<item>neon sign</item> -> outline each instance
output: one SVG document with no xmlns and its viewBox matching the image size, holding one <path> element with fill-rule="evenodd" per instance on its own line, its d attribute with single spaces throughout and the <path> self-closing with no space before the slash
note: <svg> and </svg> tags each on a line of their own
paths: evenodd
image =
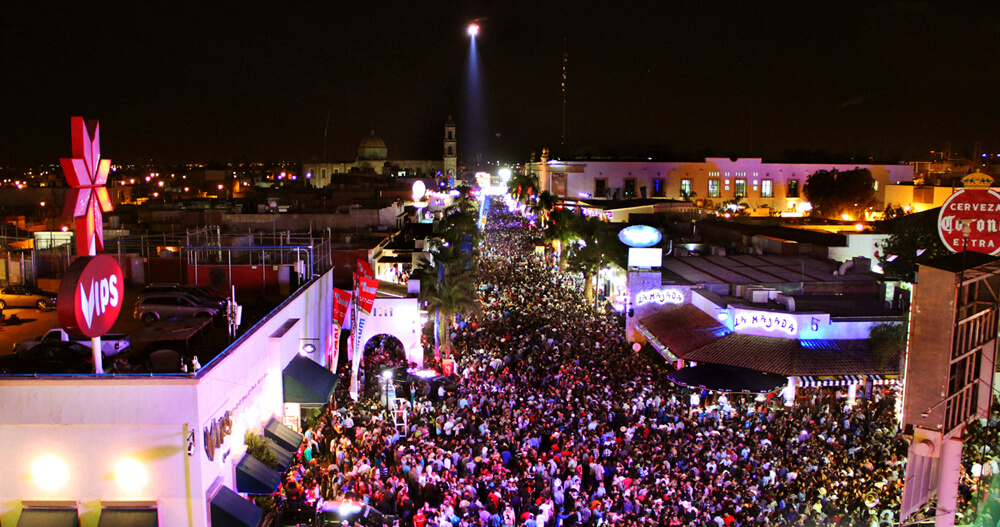
<svg viewBox="0 0 1000 527">
<path fill-rule="evenodd" d="M 637 293 L 635 302 L 637 306 L 641 306 L 650 303 L 654 302 L 661 305 L 668 303 L 678 305 L 684 303 L 684 296 L 683 292 L 673 289 L 661 289 L 659 290 L 648 290 Z"/>
<path fill-rule="evenodd" d="M 754 327 L 762 329 L 766 331 L 783 331 L 791 335 L 796 335 L 797 323 L 796 318 L 786 315 L 773 313 L 755 312 L 748 313 L 737 313 L 734 319 L 733 327 L 735 331 Z"/>
</svg>

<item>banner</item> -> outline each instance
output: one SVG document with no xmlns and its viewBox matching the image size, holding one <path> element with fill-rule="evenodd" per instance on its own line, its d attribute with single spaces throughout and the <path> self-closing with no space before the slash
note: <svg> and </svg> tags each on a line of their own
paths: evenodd
<svg viewBox="0 0 1000 527">
<path fill-rule="evenodd" d="M 341 327 L 335 323 L 333 323 L 330 335 L 330 342 L 328 346 L 328 370 L 335 372 L 337 371 L 339 360 L 339 344 L 341 333 Z"/>
<path fill-rule="evenodd" d="M 358 259 L 357 264 L 357 272 L 361 275 L 366 278 L 374 279 L 375 277 L 374 271 L 370 263 L 364 260 Z"/>
<path fill-rule="evenodd" d="M 352 358 L 352 372 L 350 392 L 353 399 L 357 401 L 359 392 L 358 379 L 358 373 L 364 349 L 363 334 L 368 315 L 371 313 L 379 282 L 374 279 L 365 277 L 355 272 L 354 277 L 354 298 L 355 314 L 352 332 L 353 351 Z"/>
<path fill-rule="evenodd" d="M 352 293 L 334 287 L 334 297 L 333 316 L 331 336 L 331 341 L 328 347 L 328 365 L 331 371 L 336 371 L 339 361 L 339 355 L 340 351 L 339 346 L 341 332 L 351 303 Z"/>
<path fill-rule="evenodd" d="M 343 327 L 352 297 L 352 293 L 347 291 L 336 288 L 334 288 L 334 296 L 333 323 L 339 327 Z"/>
</svg>

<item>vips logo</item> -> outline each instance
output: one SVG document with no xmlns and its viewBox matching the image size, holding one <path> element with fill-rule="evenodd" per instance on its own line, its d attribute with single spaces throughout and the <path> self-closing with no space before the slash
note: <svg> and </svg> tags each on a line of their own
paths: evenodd
<svg viewBox="0 0 1000 527">
<path fill-rule="evenodd" d="M 113 257 L 106 255 L 78 257 L 70 267 L 60 285 L 57 304 L 60 323 L 67 332 L 81 334 L 91 338 L 100 336 L 108 332 L 116 320 L 120 312 L 124 291 L 124 278 L 121 268 Z"/>
</svg>

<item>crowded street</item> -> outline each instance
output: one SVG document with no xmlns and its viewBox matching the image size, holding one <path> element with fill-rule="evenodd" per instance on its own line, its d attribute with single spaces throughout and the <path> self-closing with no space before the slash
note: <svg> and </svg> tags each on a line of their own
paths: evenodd
<svg viewBox="0 0 1000 527">
<path fill-rule="evenodd" d="M 307 427 L 302 455 L 279 490 L 286 499 L 361 500 L 406 527 L 526 526 L 539 527 L 660 525 L 737 527 L 763 525 L 889 525 L 899 508 L 907 445 L 894 420 L 895 399 L 889 387 L 876 387 L 870 397 L 851 406 L 836 388 L 801 389 L 796 405 L 787 408 L 776 395 L 700 393 L 695 407 L 689 390 L 665 380 L 666 366 L 657 355 L 635 352 L 625 339 L 623 315 L 585 303 L 580 278 L 560 271 L 556 260 L 535 253 L 541 235 L 517 215 L 493 212 L 486 225 L 478 267 L 481 311 L 453 328 L 456 393 L 415 391 L 414 396 L 399 400 L 409 415 L 404 433 L 375 395 L 351 402 L 342 390 Z"/>
</svg>

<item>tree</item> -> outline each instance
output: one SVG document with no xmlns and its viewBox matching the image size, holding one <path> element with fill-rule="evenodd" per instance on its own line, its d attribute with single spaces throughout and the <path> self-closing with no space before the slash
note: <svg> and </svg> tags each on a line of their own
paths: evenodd
<svg viewBox="0 0 1000 527">
<path fill-rule="evenodd" d="M 605 228 L 607 224 L 596 217 L 578 217 L 573 227 L 577 237 L 576 244 L 570 243 L 571 251 L 567 259 L 569 263 L 568 267 L 570 271 L 583 273 L 585 285 L 585 295 L 588 302 L 593 304 L 594 298 L 593 276 L 607 263 L 613 262 L 625 268 L 624 246 L 619 242 L 616 235 Z"/>
<path fill-rule="evenodd" d="M 857 168 L 842 172 L 835 169 L 818 171 L 809 177 L 802 189 L 805 196 L 813 206 L 813 214 L 830 219 L 841 219 L 844 214 L 848 214 L 852 219 L 862 219 L 865 211 L 878 204 L 875 195 L 875 181 L 868 169 Z"/>
<path fill-rule="evenodd" d="M 545 228 L 550 212 L 552 211 L 557 201 L 557 197 L 548 191 L 543 191 L 538 195 L 536 199 L 531 202 L 530 208 L 531 212 L 539 218 L 539 224 L 541 228 Z"/>
<path fill-rule="evenodd" d="M 906 323 L 880 323 L 872 326 L 867 341 L 868 349 L 873 352 L 873 359 L 875 367 L 881 369 L 893 360 L 899 361 L 906 346 L 908 335 Z"/>
<path fill-rule="evenodd" d="M 432 260 L 422 256 L 412 277 L 420 280 L 420 302 L 427 310 L 435 313 L 435 338 L 436 344 L 435 357 L 451 358 L 450 330 L 454 325 L 457 314 L 478 313 L 480 309 L 476 287 L 477 274 L 472 256 L 454 247 L 441 247 Z"/>
<path fill-rule="evenodd" d="M 566 261 L 566 254 L 569 249 L 568 244 L 578 239 L 575 223 L 580 217 L 578 214 L 564 208 L 552 210 L 549 216 L 550 222 L 544 232 L 544 238 L 546 242 L 554 242 L 558 247 L 560 268 L 565 267 Z"/>
<path fill-rule="evenodd" d="M 539 186 L 539 179 L 536 173 L 518 173 L 513 174 L 507 185 L 508 187 L 508 194 L 518 201 L 526 205 L 530 202 L 531 197 L 538 194 Z"/>
<path fill-rule="evenodd" d="M 939 209 L 933 209 L 925 212 L 910 214 L 894 220 L 892 229 L 893 233 L 879 248 L 878 259 L 885 274 L 909 282 L 914 282 L 919 261 L 946 255 L 950 253 L 941 240 L 937 231 L 938 225 L 937 221 Z"/>
</svg>

